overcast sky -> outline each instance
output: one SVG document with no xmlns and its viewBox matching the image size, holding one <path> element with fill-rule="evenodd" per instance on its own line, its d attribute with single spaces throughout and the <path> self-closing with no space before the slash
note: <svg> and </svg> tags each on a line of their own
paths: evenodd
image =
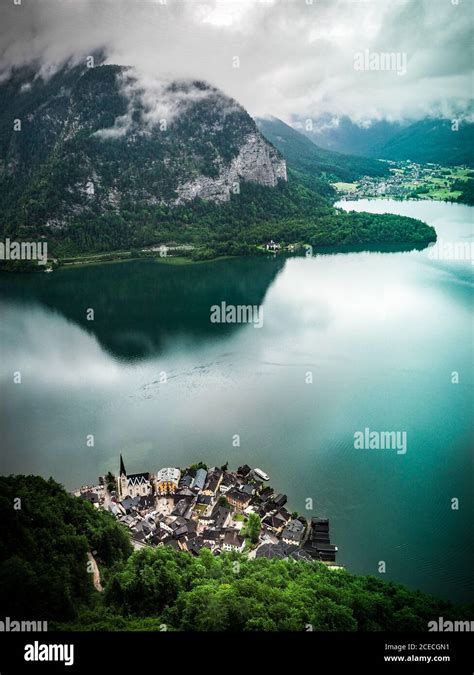
<svg viewBox="0 0 474 675">
<path fill-rule="evenodd" d="M 473 28 L 474 0 L 312 0 L 207 0 L 22 0 L 18 7 L 13 0 L 2 0 L 0 8 L 0 70 L 5 78 L 8 68 L 39 58 L 44 74 L 71 57 L 81 60 L 98 48 L 106 49 L 107 62 L 136 66 L 148 78 L 197 78 L 207 80 L 238 100 L 253 115 L 272 114 L 287 121 L 293 116 L 316 117 L 322 113 L 347 114 L 355 120 L 418 118 L 428 115 L 452 116 L 468 108 L 473 92 Z M 354 69 L 354 57 L 366 49 L 370 55 L 391 52 L 406 55 L 406 72 Z"/>
</svg>

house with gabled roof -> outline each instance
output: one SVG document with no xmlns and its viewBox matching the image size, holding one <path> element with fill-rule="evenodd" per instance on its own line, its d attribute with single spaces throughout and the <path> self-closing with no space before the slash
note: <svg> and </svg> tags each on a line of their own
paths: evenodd
<svg viewBox="0 0 474 675">
<path fill-rule="evenodd" d="M 263 519 L 262 524 L 264 524 L 272 531 L 276 533 L 280 533 L 282 531 L 286 524 L 285 520 L 281 519 L 276 515 L 268 515 Z"/>
<path fill-rule="evenodd" d="M 233 488 L 226 493 L 226 498 L 230 505 L 238 510 L 242 511 L 247 508 L 251 500 L 251 497 L 243 492 L 235 488 Z"/>
<path fill-rule="evenodd" d="M 231 473 L 225 472 L 219 487 L 220 493 L 224 494 L 230 490 L 230 489 L 236 485 L 237 481 L 235 475 Z"/>
<path fill-rule="evenodd" d="M 202 539 L 205 546 L 213 548 L 219 545 L 221 537 L 221 532 L 215 529 L 207 529 L 202 532 Z"/>
<path fill-rule="evenodd" d="M 302 521 L 298 519 L 294 519 L 287 524 L 281 535 L 282 541 L 288 544 L 294 544 L 298 545 L 303 541 L 304 534 L 306 527 Z"/>
<path fill-rule="evenodd" d="M 217 504 L 214 508 L 212 512 L 211 517 L 213 520 L 215 529 L 222 530 L 226 527 L 229 522 L 231 513 L 230 509 L 223 506 Z"/>
<path fill-rule="evenodd" d="M 185 518 L 189 518 L 190 513 L 192 509 L 192 506 L 188 500 L 183 498 L 178 501 L 175 506 L 171 514 L 171 515 L 180 516 Z"/>
<path fill-rule="evenodd" d="M 156 490 L 160 495 L 173 494 L 177 491 L 181 473 L 179 469 L 172 467 L 167 467 L 159 470 L 156 476 Z"/>
<path fill-rule="evenodd" d="M 203 494 L 210 496 L 214 496 L 219 488 L 223 477 L 223 472 L 219 469 L 216 468 L 208 472 L 206 482 L 202 490 Z"/>
<path fill-rule="evenodd" d="M 206 481 L 207 475 L 207 470 L 201 468 L 196 471 L 196 474 L 193 480 L 192 486 L 191 486 L 193 490 L 200 492 L 204 487 Z"/>
<path fill-rule="evenodd" d="M 245 547 L 245 538 L 238 534 L 236 530 L 228 530 L 225 534 L 224 539 L 222 545 L 222 550 L 230 552 L 242 552 Z"/>
</svg>

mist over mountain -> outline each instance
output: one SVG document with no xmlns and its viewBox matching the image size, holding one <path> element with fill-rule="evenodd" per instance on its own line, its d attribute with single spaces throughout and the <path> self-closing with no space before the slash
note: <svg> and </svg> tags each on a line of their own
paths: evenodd
<svg viewBox="0 0 474 675">
<path fill-rule="evenodd" d="M 0 175 L 4 212 L 20 220 L 20 224 L 63 228 L 78 220 L 151 207 L 173 207 L 198 198 L 218 203 L 229 201 L 231 193 L 238 191 L 240 182 L 251 182 L 270 187 L 287 178 L 285 161 L 276 149 L 262 137 L 251 117 L 238 103 L 207 83 L 196 81 L 154 82 L 152 87 L 143 85 L 134 70 L 112 65 L 85 69 L 64 69 L 47 82 L 28 78 L 28 73 L 21 73 L 0 87 L 2 106 L 0 129 L 1 156 Z M 13 114 L 21 126 L 18 130 L 10 128 Z M 10 187 L 16 198 L 12 201 Z"/>
<path fill-rule="evenodd" d="M 364 125 L 357 125 L 348 116 L 336 117 L 326 115 L 311 121 L 295 118 L 294 127 L 309 138 L 318 146 L 329 150 L 368 157 L 396 160 L 409 160 L 421 163 L 437 163 L 447 165 L 474 165 L 474 124 L 469 116 L 463 116 L 460 120 L 437 118 L 428 118 L 412 122 L 392 122 L 385 120 L 377 121 Z"/>
<path fill-rule="evenodd" d="M 0 225 L 4 234 L 23 239 L 45 237 L 61 255 L 83 251 L 109 251 L 165 242 L 192 243 L 207 247 L 202 254 L 206 258 L 219 253 L 243 253 L 275 236 L 289 242 L 314 240 L 324 244 L 346 241 L 378 241 L 378 219 L 373 217 L 366 230 L 355 233 L 352 216 L 337 217 L 330 203 L 334 193 L 329 181 L 384 174 L 386 167 L 376 160 L 345 156 L 317 149 L 309 139 L 280 122 L 264 123 L 264 136 L 243 106 L 210 84 L 197 80 L 152 80 L 135 69 L 116 65 L 102 65 L 91 67 L 65 67 L 46 80 L 30 68 L 16 69 L 0 87 Z M 432 232 L 412 223 L 407 228 L 408 240 L 416 230 L 416 241 L 433 238 Z M 398 221 L 387 239 L 392 242 L 404 239 Z"/>
</svg>

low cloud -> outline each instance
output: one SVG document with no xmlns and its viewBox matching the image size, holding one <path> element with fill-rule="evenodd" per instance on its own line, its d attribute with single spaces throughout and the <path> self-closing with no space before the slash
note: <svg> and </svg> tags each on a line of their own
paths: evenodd
<svg viewBox="0 0 474 675">
<path fill-rule="evenodd" d="M 114 120 L 114 126 L 96 131 L 95 136 L 106 139 L 123 137 L 135 127 L 140 134 L 150 133 L 156 126 L 163 125 L 167 126 L 172 123 L 182 110 L 193 104 L 213 95 L 216 91 L 214 87 L 202 87 L 189 80 L 160 79 L 158 75 L 153 76 L 142 72 L 133 66 L 122 71 L 118 76 L 118 86 L 121 93 L 128 102 L 127 112 Z M 233 107 L 233 103 L 230 98 L 224 105 L 226 109 L 222 112 L 229 112 L 238 107 Z M 219 102 L 221 106 L 223 102 L 220 97 Z"/>
<path fill-rule="evenodd" d="M 415 119 L 427 116 L 452 116 L 468 109 L 472 102 L 472 5 L 468 1 L 455 4 L 447 0 L 317 0 L 211 0 L 205 3 L 181 0 L 23 0 L 22 4 L 2 6 L 2 26 L 0 40 L 0 79 L 7 77 L 12 67 L 37 61 L 42 77 L 47 78 L 62 64 L 81 62 L 97 50 L 104 50 L 106 62 L 132 66 L 140 75 L 141 97 L 150 123 L 173 114 L 173 110 L 160 110 L 159 98 L 166 83 L 173 79 L 203 79 L 218 87 L 241 103 L 254 115 L 270 114 L 289 120 L 292 116 L 315 117 L 327 113 L 335 117 L 347 115 L 359 123 L 382 119 Z M 354 70 L 354 55 L 365 50 L 375 53 L 406 54 L 406 73 L 401 77 L 387 70 Z M 108 133 L 122 134 L 128 122 L 122 118 Z"/>
</svg>

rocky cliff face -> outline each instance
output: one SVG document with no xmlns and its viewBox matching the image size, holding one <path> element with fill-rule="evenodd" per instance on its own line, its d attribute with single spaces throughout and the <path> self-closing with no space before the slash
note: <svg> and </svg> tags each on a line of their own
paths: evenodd
<svg viewBox="0 0 474 675">
<path fill-rule="evenodd" d="M 275 149 L 257 133 L 249 133 L 245 138 L 237 156 L 233 158 L 229 164 L 221 163 L 218 176 L 214 178 L 202 174 L 196 178 L 178 186 L 177 190 L 179 197 L 177 201 L 179 203 L 197 198 L 219 202 L 229 201 L 231 193 L 238 194 L 241 181 L 249 181 L 270 187 L 275 187 L 279 180 L 287 180 L 286 163 Z"/>
<path fill-rule="evenodd" d="M 261 135 L 252 119 L 238 103 L 207 83 L 195 81 L 165 83 L 144 81 L 140 74 L 126 68 L 115 66 L 100 66 L 82 71 L 64 71 L 45 84 L 28 73 L 0 86 L 0 97 L 7 102 L 5 120 L 0 119 L 0 143 L 2 147 L 0 171 L 0 191 L 3 196 L 8 185 L 15 184 L 14 199 L 5 204 L 10 215 L 21 226 L 41 225 L 56 229 L 114 214 L 124 219 L 132 212 L 175 207 L 198 198 L 215 203 L 223 203 L 239 192 L 243 181 L 272 188 L 287 178 L 285 161 L 276 149 Z M 12 115 L 21 119 L 21 131 L 14 131 L 11 127 Z"/>
</svg>

